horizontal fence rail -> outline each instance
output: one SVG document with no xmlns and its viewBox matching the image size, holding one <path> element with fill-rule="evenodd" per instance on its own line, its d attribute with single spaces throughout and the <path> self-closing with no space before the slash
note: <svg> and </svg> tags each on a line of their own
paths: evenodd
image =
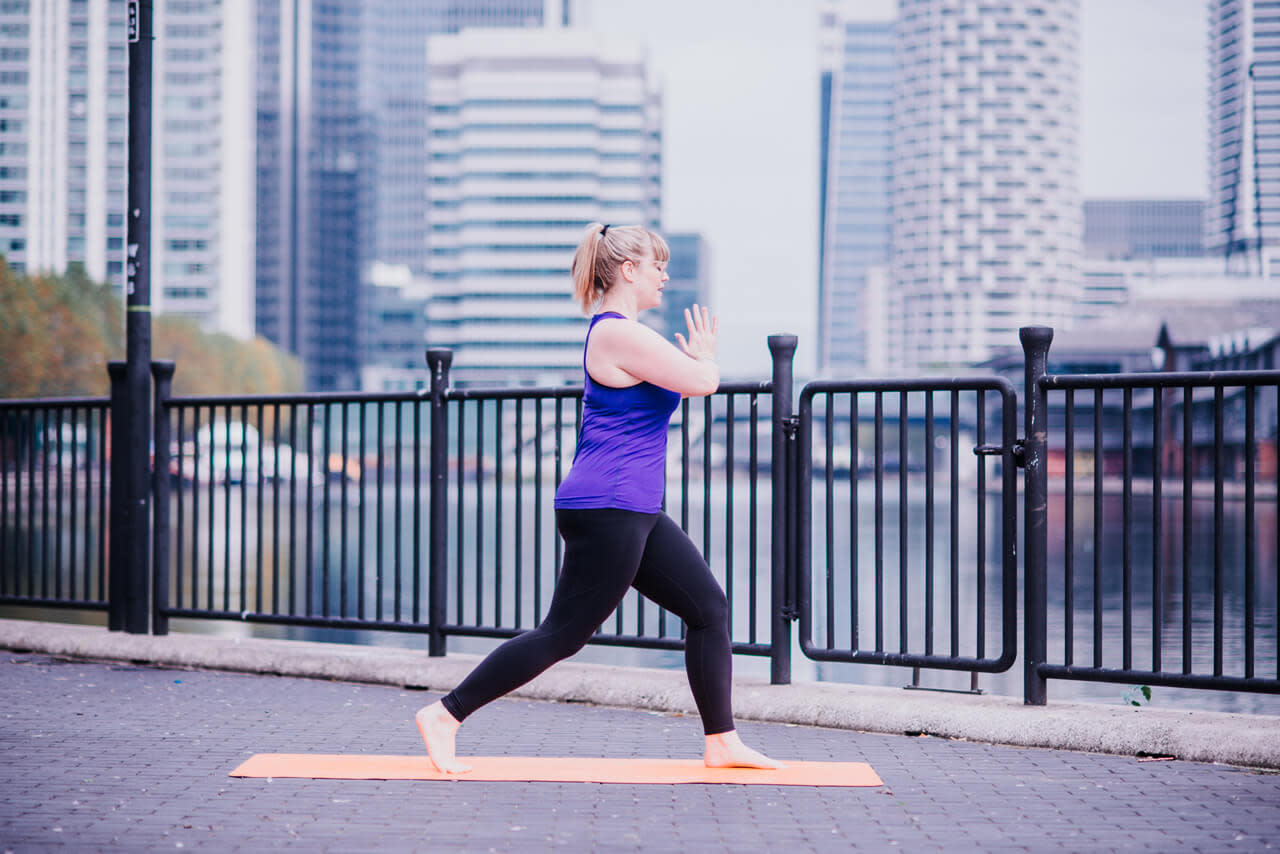
<svg viewBox="0 0 1280 854">
<path fill-rule="evenodd" d="M 108 535 L 110 398 L 104 398 L 48 399 L 0 402 L 0 603 L 7 604 L 106 610 L 108 600 Z"/>
<path fill-rule="evenodd" d="M 798 526 L 796 575 L 801 648 L 815 660 L 989 672 L 1008 670 L 1017 656 L 1016 567 L 1016 399 L 1012 385 L 1002 378 L 922 379 L 903 381 L 814 382 L 802 389 L 799 410 L 796 477 Z M 923 543 L 911 547 L 908 532 L 924 529 Z"/>
<path fill-rule="evenodd" d="M 1051 650 L 1038 669 L 1042 677 L 1280 693 L 1280 556 L 1280 496 L 1277 492 L 1277 413 L 1280 408 L 1280 371 L 1231 371 L 1227 372 L 1084 375 L 1045 375 L 1038 384 L 1048 403 L 1048 525 L 1051 561 L 1047 580 L 1049 619 L 1061 622 L 1062 647 Z"/>
</svg>

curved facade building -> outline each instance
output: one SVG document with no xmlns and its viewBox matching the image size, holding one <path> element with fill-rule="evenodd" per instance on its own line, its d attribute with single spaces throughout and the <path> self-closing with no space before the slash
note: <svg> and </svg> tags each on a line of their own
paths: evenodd
<svg viewBox="0 0 1280 854">
<path fill-rule="evenodd" d="M 895 89 L 892 285 L 888 296 L 888 356 L 891 368 L 917 373 L 987 360 L 994 347 L 1018 345 L 1017 328 L 1032 323 L 1065 327 L 1070 321 L 1079 290 L 1082 220 L 1079 181 L 1079 0 L 900 0 L 896 52 L 899 75 Z"/>
</svg>

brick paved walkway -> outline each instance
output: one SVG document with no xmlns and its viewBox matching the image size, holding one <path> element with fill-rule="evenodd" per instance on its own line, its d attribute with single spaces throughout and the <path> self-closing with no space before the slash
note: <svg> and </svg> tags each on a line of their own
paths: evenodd
<svg viewBox="0 0 1280 854">
<path fill-rule="evenodd" d="M 744 722 L 743 737 L 779 758 L 863 760 L 871 763 L 887 783 L 883 788 L 841 789 L 771 787 L 245 780 L 228 778 L 231 768 L 255 752 L 412 753 L 421 750 L 411 713 L 435 695 L 383 686 L 64 660 L 0 650 L 0 847 L 5 851 L 353 851 L 787 851 L 1155 851 L 1253 851 L 1280 848 L 1280 774 L 1177 761 L 1140 762 L 1133 758 Z M 698 756 L 702 738 L 696 718 L 511 699 L 497 702 L 469 720 L 458 745 L 463 754 Z"/>
</svg>

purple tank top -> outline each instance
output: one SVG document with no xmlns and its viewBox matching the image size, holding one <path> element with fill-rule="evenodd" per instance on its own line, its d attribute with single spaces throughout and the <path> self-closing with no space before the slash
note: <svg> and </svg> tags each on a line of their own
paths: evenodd
<svg viewBox="0 0 1280 854">
<path fill-rule="evenodd" d="M 555 507 L 567 509 L 617 508 L 644 513 L 655 513 L 661 511 L 664 491 L 667 433 L 670 418 L 681 399 L 681 394 L 644 382 L 623 389 L 595 383 L 585 369 L 585 347 L 584 343 L 584 387 L 582 425 L 572 466 L 556 492 Z M 593 317 L 587 335 L 587 342 L 596 323 L 607 317 L 624 317 L 617 312 L 604 312 Z"/>
</svg>

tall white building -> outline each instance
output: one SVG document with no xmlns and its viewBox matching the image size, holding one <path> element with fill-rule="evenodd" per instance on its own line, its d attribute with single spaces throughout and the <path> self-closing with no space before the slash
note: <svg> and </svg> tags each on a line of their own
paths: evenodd
<svg viewBox="0 0 1280 854">
<path fill-rule="evenodd" d="M 661 98 L 650 79 L 645 55 L 639 48 L 585 31 L 473 30 L 429 39 L 428 170 L 430 193 L 428 241 L 430 294 L 427 344 L 454 349 L 453 374 L 462 383 L 556 382 L 579 377 L 585 319 L 573 297 L 568 267 L 586 225 L 592 221 L 657 227 L 660 219 Z"/>
<path fill-rule="evenodd" d="M 1209 49 L 1209 198 L 1205 221 L 1207 250 L 1226 257 L 1233 272 L 1259 272 L 1271 276 L 1272 257 L 1280 246 L 1280 147 L 1275 143 L 1280 127 L 1280 4 L 1263 0 L 1212 0 L 1208 3 Z"/>
<path fill-rule="evenodd" d="M 125 0 L 8 0 L 0 4 L 0 252 L 10 267 L 20 272 L 63 272 L 70 263 L 81 263 L 90 277 L 123 287 L 127 161 L 127 53 Z"/>
<path fill-rule="evenodd" d="M 1063 327 L 1069 323 L 1078 292 L 1081 245 L 1081 200 L 1079 190 L 1079 0 L 1022 0 L 1016 3 L 963 0 L 900 0 L 897 30 L 898 81 L 895 92 L 892 280 L 888 309 L 888 353 L 893 369 L 915 372 L 981 362 L 998 346 L 1016 345 L 1018 328 L 1031 322 Z"/>
<path fill-rule="evenodd" d="M 181 314 L 198 320 L 204 329 L 246 338 L 254 334 L 255 207 L 255 67 L 245 50 L 253 41 L 255 6 L 251 0 L 186 0 L 155 3 L 153 59 L 152 274 L 153 303 L 158 314 Z"/>
</svg>

